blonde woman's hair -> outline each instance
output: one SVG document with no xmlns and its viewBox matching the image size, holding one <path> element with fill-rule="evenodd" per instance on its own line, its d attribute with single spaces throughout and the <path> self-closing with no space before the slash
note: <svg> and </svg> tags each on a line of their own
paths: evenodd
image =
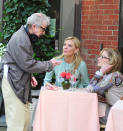
<svg viewBox="0 0 123 131">
<path fill-rule="evenodd" d="M 64 41 L 65 44 L 65 41 L 70 40 L 72 40 L 76 49 L 78 49 L 78 52 L 74 55 L 73 68 L 73 72 L 75 72 L 75 71 L 78 67 L 82 60 L 81 53 L 80 55 L 81 50 L 80 52 L 80 45 L 81 47 L 80 42 L 78 38 L 74 36 L 69 36 L 71 37 L 67 37 Z M 60 59 L 64 57 L 63 52 L 60 56 L 56 57 L 56 59 Z"/>
<path fill-rule="evenodd" d="M 109 59 L 109 64 L 113 65 L 111 72 L 120 71 L 121 69 L 122 62 L 122 58 L 120 52 L 118 50 L 110 48 L 105 48 L 100 52 L 100 56 L 104 51 L 107 52 Z"/>
</svg>

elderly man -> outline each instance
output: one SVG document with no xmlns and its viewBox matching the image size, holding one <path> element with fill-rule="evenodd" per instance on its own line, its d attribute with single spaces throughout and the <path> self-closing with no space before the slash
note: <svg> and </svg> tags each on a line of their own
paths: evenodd
<svg viewBox="0 0 123 131">
<path fill-rule="evenodd" d="M 32 57 L 33 55 L 32 43 L 33 45 L 41 36 L 45 34 L 45 31 L 50 22 L 50 18 L 44 14 L 42 13 L 35 13 L 28 17 L 26 25 L 21 27 L 18 31 L 13 34 L 9 42 L 5 53 L 2 61 L 3 63 L 3 71 L 2 86 L 2 90 L 5 106 L 5 111 L 7 126 L 7 131 L 27 131 L 28 129 L 30 117 L 29 104 L 31 101 L 31 88 L 30 90 L 31 84 L 35 87 L 37 83 L 36 79 L 32 76 L 32 73 L 40 73 L 46 71 L 51 71 L 53 67 L 61 63 L 59 62 L 54 59 L 53 59 L 49 61 L 37 61 Z"/>
</svg>

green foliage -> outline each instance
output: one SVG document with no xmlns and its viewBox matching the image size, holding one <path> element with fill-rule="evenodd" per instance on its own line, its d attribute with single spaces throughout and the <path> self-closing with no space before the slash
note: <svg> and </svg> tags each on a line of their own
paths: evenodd
<svg viewBox="0 0 123 131">
<path fill-rule="evenodd" d="M 6 0 L 4 3 L 4 7 L 3 16 L 4 14 L 3 21 L 3 30 L 4 28 L 3 32 L 4 36 L 3 36 L 5 41 L 8 42 L 8 41 L 13 33 L 18 29 L 19 29 L 21 25 L 26 23 L 27 17 L 31 15 L 33 13 L 38 12 L 42 12 L 46 14 L 47 14 L 48 10 L 50 6 L 48 3 L 48 0 L 30 0 L 32 1 L 26 0 Z"/>
<path fill-rule="evenodd" d="M 30 0 L 32 1 L 26 0 L 6 0 L 4 3 L 3 20 L 2 18 L 3 28 L 3 32 L 4 33 L 0 34 L 0 39 L 2 36 L 3 42 L 7 44 L 7 43 L 14 32 L 18 30 L 20 27 L 26 23 L 27 17 L 29 17 L 32 13 L 41 12 L 46 13 L 44 14 L 48 15 L 49 8 L 50 6 L 48 2 L 48 0 Z M 55 56 L 57 52 L 55 51 L 54 38 L 51 37 L 49 33 L 50 32 L 46 32 L 47 35 L 43 37 L 42 38 L 40 41 L 33 45 L 34 52 L 34 58 L 37 60 L 42 60 L 40 61 L 48 60 Z M 41 74 L 34 74 L 36 78 L 37 79 L 39 84 L 38 88 L 40 88 L 41 85 L 43 81 L 44 75 L 45 73 Z"/>
<path fill-rule="evenodd" d="M 6 46 L 4 44 L 0 43 L 0 59 L 2 57 L 6 48 Z"/>
</svg>

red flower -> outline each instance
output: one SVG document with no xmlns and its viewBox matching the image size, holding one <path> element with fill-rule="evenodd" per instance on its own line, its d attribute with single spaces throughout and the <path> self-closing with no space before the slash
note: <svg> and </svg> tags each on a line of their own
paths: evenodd
<svg viewBox="0 0 123 131">
<path fill-rule="evenodd" d="M 74 80 L 74 82 L 76 82 L 76 78 L 74 78 L 74 75 L 69 72 L 62 72 L 60 75 L 61 75 L 62 78 L 64 79 L 61 81 L 62 86 L 64 89 L 67 89 L 70 88 L 70 85 L 71 85 L 71 78 L 72 78 L 72 80 Z M 74 79 L 73 78 L 74 78 Z"/>
<path fill-rule="evenodd" d="M 71 73 L 66 73 L 66 79 L 70 79 L 72 75 Z"/>
<path fill-rule="evenodd" d="M 65 78 L 66 76 L 66 72 L 62 72 L 61 75 L 62 78 Z"/>
</svg>

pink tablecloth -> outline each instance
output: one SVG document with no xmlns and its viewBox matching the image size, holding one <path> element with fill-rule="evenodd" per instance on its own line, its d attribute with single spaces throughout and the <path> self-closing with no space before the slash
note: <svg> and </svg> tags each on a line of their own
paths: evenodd
<svg viewBox="0 0 123 131">
<path fill-rule="evenodd" d="M 99 131 L 99 127 L 98 108 L 97 95 L 94 93 L 87 93 L 77 92 L 57 91 L 41 91 L 40 93 L 40 97 L 38 103 L 36 114 L 34 122 L 33 131 Z"/>
<path fill-rule="evenodd" d="M 121 101 L 120 99 L 111 109 L 109 113 L 108 120 L 107 122 L 105 131 L 123 131 L 123 100 Z"/>
</svg>

